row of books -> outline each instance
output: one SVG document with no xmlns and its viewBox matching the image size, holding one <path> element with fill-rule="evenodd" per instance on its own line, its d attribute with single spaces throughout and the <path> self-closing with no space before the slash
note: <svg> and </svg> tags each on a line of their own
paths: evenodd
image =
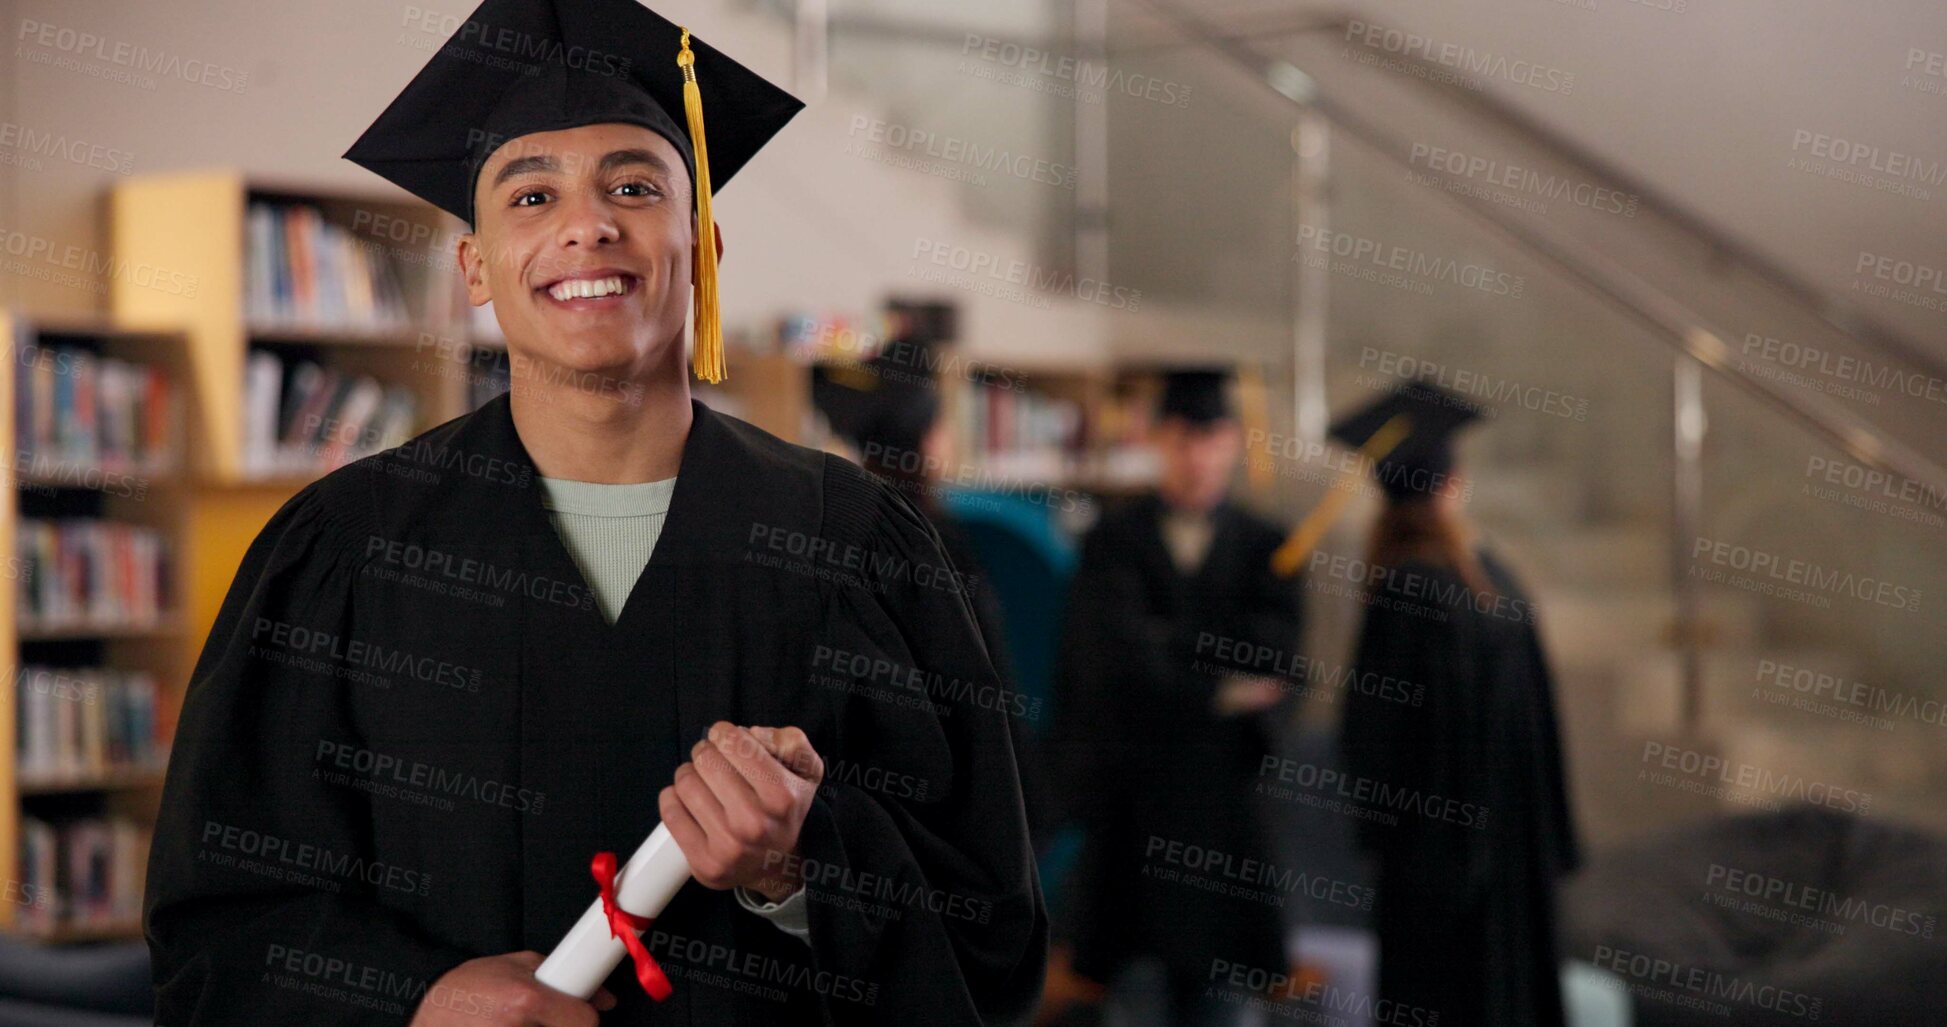
<svg viewBox="0 0 1947 1027">
<path fill-rule="evenodd" d="M 962 456 L 988 479 L 1062 484 L 1087 490 L 1103 489 L 1120 490 L 1153 485 L 1159 472 L 1158 455 L 1145 440 L 1150 428 L 1147 411 L 1122 399 L 1107 400 L 1087 408 L 1080 402 L 1035 392 L 979 385 L 956 407 L 954 428 Z"/>
<path fill-rule="evenodd" d="M 1037 393 L 989 386 L 974 387 L 958 409 L 957 437 L 969 447 L 969 457 L 984 459 L 1013 453 L 1051 451 L 1075 453 L 1086 443 L 1084 409 L 1079 402 Z"/>
<path fill-rule="evenodd" d="M 81 348 L 23 344 L 17 352 L 16 429 L 21 471 L 36 475 L 49 463 L 121 472 L 152 472 L 166 469 L 175 463 L 177 431 L 176 392 L 168 377 L 157 367 L 102 356 Z"/>
<path fill-rule="evenodd" d="M 21 818 L 20 904 L 16 914 L 21 929 L 31 932 L 119 926 L 136 920 L 141 911 L 144 870 L 148 860 L 149 838 L 139 823 L 124 817 L 93 818 L 54 823 L 33 817 Z"/>
<path fill-rule="evenodd" d="M 407 325 L 412 320 L 401 265 L 414 252 L 361 237 L 326 219 L 319 208 L 306 204 L 282 204 L 256 200 L 249 205 L 246 222 L 246 313 L 253 323 L 391 329 Z"/>
<path fill-rule="evenodd" d="M 401 385 L 388 386 L 371 376 L 352 374 L 308 360 L 286 361 L 273 351 L 254 350 L 248 361 L 244 386 L 244 464 L 247 474 L 309 474 L 327 471 L 362 456 L 401 444 L 411 437 L 418 415 L 416 393 Z"/>
<path fill-rule="evenodd" d="M 158 717 L 159 689 L 155 677 L 147 672 L 99 668 L 62 668 L 33 665 L 21 667 L 16 677 L 17 717 L 17 767 L 23 783 L 48 783 L 99 777 L 116 771 L 159 770 L 165 762 L 166 740 L 161 736 Z"/>
<path fill-rule="evenodd" d="M 169 611 L 167 597 L 173 594 L 171 556 L 162 533 L 149 527 L 95 519 L 22 520 L 18 527 L 18 622 L 24 631 L 149 626 L 161 621 Z"/>
</svg>

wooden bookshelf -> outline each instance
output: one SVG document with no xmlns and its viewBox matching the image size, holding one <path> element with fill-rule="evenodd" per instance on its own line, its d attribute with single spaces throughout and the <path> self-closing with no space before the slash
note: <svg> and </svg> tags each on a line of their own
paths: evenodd
<svg viewBox="0 0 1947 1027">
<path fill-rule="evenodd" d="M 246 465 L 245 406 L 239 400 L 251 351 L 261 350 L 406 387 L 418 400 L 413 434 L 467 410 L 468 359 L 477 348 L 493 348 L 494 343 L 474 337 L 452 247 L 465 226 L 444 212 L 399 194 L 318 189 L 220 171 L 135 177 L 116 186 L 108 196 L 111 249 L 116 262 L 145 272 L 112 276 L 110 305 L 116 322 L 129 327 L 179 328 L 187 335 L 196 395 L 208 397 L 193 428 L 199 482 L 278 493 L 330 470 L 325 466 L 265 472 Z M 255 204 L 316 210 L 321 224 L 357 248 L 361 260 L 384 262 L 397 279 L 404 307 L 388 317 L 368 308 L 331 315 L 330 310 L 267 310 L 253 303 L 252 279 L 266 279 L 264 263 L 253 264 L 251 210 Z M 323 270 L 299 276 L 314 286 L 357 276 L 334 264 L 337 276 Z"/>
<path fill-rule="evenodd" d="M 693 393 L 713 408 L 747 421 L 787 441 L 807 443 L 806 423 L 811 411 L 810 367 L 783 354 L 731 349 L 727 355 L 729 374 L 724 382 L 714 385 L 692 382 Z"/>
<path fill-rule="evenodd" d="M 251 352 L 260 349 L 409 388 L 418 401 L 413 435 L 469 410 L 469 384 L 482 375 L 470 359 L 479 351 L 505 348 L 498 340 L 475 331 L 454 261 L 453 245 L 464 226 L 449 215 L 401 193 L 314 188 L 304 183 L 253 178 L 231 170 L 139 176 L 117 184 L 107 198 L 112 253 L 117 264 L 156 271 L 112 277 L 110 303 L 115 323 L 132 328 L 180 328 L 186 340 L 190 390 L 201 400 L 191 426 L 194 487 L 183 510 L 192 549 L 185 569 L 187 604 L 181 630 L 191 662 L 212 623 L 250 541 L 283 503 L 328 467 L 253 469 L 246 466 L 244 379 Z M 395 262 L 409 316 L 405 320 L 299 319 L 252 308 L 250 214 L 252 203 L 315 207 L 325 222 Z"/>
<path fill-rule="evenodd" d="M 1111 497 L 1153 486 L 1157 468 L 1144 450 L 1149 414 L 1160 386 L 1159 368 L 1100 361 L 1077 362 L 1050 357 L 1028 360 L 989 361 L 970 354 L 964 344 L 944 344 L 935 381 L 941 398 L 941 417 L 952 431 L 954 476 L 1003 489 L 1039 484 Z M 722 387 L 698 389 L 705 398 L 724 397 L 726 409 L 788 440 L 847 451 L 850 447 L 826 439 L 810 409 L 810 378 L 813 367 L 848 367 L 872 356 L 870 351 L 812 344 L 806 338 L 854 338 L 850 320 L 832 322 L 793 334 L 781 327 L 779 339 L 756 342 L 731 352 L 731 377 Z M 1022 403 L 1071 407 L 1077 424 L 1073 436 L 1058 443 L 1045 439 L 1017 439 L 1007 444 L 986 436 L 988 421 L 970 408 L 989 403 L 982 391 L 994 387 Z M 794 324 L 818 322 L 813 315 L 785 319 Z"/>
<path fill-rule="evenodd" d="M 139 918 L 67 925 L 46 931 L 30 932 L 26 936 L 43 944 L 58 945 L 113 941 L 135 941 L 143 938 L 142 924 Z"/>
<path fill-rule="evenodd" d="M 155 788 L 162 784 L 163 769 L 159 767 L 124 767 L 93 774 L 67 776 L 45 775 L 21 775 L 17 777 L 19 795 L 23 796 L 69 794 Z"/>
<path fill-rule="evenodd" d="M 147 831 L 154 823 L 166 743 L 144 765 L 106 765 L 64 773 L 23 772 L 19 720 L 23 667 L 92 668 L 149 674 L 157 684 L 153 722 L 158 741 L 172 736 L 189 655 L 183 641 L 186 503 L 183 463 L 188 453 L 186 423 L 194 414 L 187 340 L 178 332 L 118 329 L 105 321 L 31 319 L 0 310 L 0 336 L 6 340 L 10 359 L 0 363 L 0 392 L 8 406 L 0 422 L 0 452 L 6 453 L 9 498 L 0 514 L 0 564 L 10 571 L 0 591 L 0 652 L 6 653 L 6 697 L 0 703 L 0 881 L 8 882 L 12 901 L 0 903 L 0 928 L 51 943 L 140 936 L 135 921 L 58 923 L 51 929 L 25 929 L 20 916 L 27 875 L 22 865 L 23 819 L 30 816 L 57 822 L 75 818 L 123 817 Z M 41 354 L 82 351 L 156 368 L 171 384 L 173 415 L 164 425 L 166 451 L 148 463 L 114 459 L 69 462 L 18 437 L 19 388 L 34 371 L 25 358 L 38 346 Z M 20 598 L 30 557 L 20 547 L 22 518 L 57 519 L 72 517 L 143 526 L 159 535 L 170 574 L 163 579 L 153 616 L 111 621 L 72 619 L 58 623 L 26 624 Z"/>
<path fill-rule="evenodd" d="M 981 375 L 978 380 L 1000 384 L 978 384 L 973 373 L 942 375 L 943 415 L 953 430 L 957 462 L 971 469 L 976 480 L 1003 483 L 1038 483 L 1098 495 L 1120 495 L 1153 485 L 1155 469 L 1139 448 L 1147 433 L 1147 412 L 1153 404 L 1153 374 L 1107 366 L 1010 366 Z M 1006 405 L 1066 408 L 1074 420 L 1073 430 L 1058 441 L 1029 432 L 1019 443 L 1004 441 L 1012 433 L 1006 424 L 994 425 L 994 404 L 983 394 L 990 390 L 1002 392 Z"/>
</svg>

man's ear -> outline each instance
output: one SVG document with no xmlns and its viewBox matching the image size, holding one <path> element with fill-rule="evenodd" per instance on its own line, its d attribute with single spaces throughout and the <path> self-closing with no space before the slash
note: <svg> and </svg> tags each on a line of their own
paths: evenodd
<svg viewBox="0 0 1947 1027">
<path fill-rule="evenodd" d="M 725 249 L 723 240 L 724 232 L 721 222 L 714 224 L 714 235 L 717 260 L 721 263 Z M 700 238 L 701 226 L 696 214 L 692 211 L 693 238 Z"/>
<path fill-rule="evenodd" d="M 487 279 L 484 254 L 475 234 L 470 232 L 461 235 L 456 242 L 456 252 L 467 294 L 469 304 L 478 307 L 492 300 L 491 291 Z"/>
</svg>

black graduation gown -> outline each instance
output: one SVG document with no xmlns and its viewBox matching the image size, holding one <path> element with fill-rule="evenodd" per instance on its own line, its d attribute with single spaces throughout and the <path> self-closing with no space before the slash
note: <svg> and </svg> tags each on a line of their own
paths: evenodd
<svg viewBox="0 0 1947 1027">
<path fill-rule="evenodd" d="M 1376 689 L 1347 690 L 1341 744 L 1350 790 L 1370 790 L 1369 811 L 1394 820 L 1361 819 L 1359 837 L 1378 864 L 1376 916 L 1381 953 L 1379 998 L 1437 1013 L 1442 1027 L 1492 1027 L 1513 1024 L 1553 1027 L 1564 1022 L 1554 941 L 1554 882 L 1575 867 L 1578 859 L 1554 707 L 1552 682 L 1534 624 L 1534 608 L 1507 570 L 1485 552 L 1480 562 L 1500 596 L 1494 605 L 1470 600 L 1460 577 L 1449 569 L 1419 562 L 1403 564 L 1373 590 L 1355 657 L 1360 680 L 1396 679 L 1422 687 L 1421 705 L 1402 704 Z"/>
<path fill-rule="evenodd" d="M 1017 684 L 1007 646 L 1004 617 L 995 589 L 990 587 L 976 549 L 958 522 L 943 510 L 923 510 L 939 534 L 943 551 L 958 570 L 970 580 L 968 594 L 976 624 L 999 679 L 1011 689 Z M 1021 725 L 1017 717 L 1012 723 L 1019 729 Z"/>
<path fill-rule="evenodd" d="M 1211 706 L 1230 650 L 1215 639 L 1269 647 L 1291 659 L 1301 639 L 1298 583 L 1273 574 L 1270 555 L 1282 541 L 1281 531 L 1231 504 L 1219 506 L 1208 554 L 1194 574 L 1178 573 L 1161 534 L 1162 501 L 1151 494 L 1109 514 L 1087 535 L 1069 595 L 1057 681 L 1057 733 L 1051 758 L 1068 787 L 1067 809 L 1084 827 L 1083 851 L 1071 876 L 1065 916 L 1077 973 L 1106 983 L 1134 956 L 1157 956 L 1172 973 L 1203 979 L 1217 956 L 1273 971 L 1285 967 L 1281 905 L 1260 895 L 1232 895 L 1200 884 L 1241 883 L 1243 892 L 1271 892 L 1189 864 L 1212 858 L 1274 864 L 1275 847 L 1254 791 L 1263 757 L 1275 749 L 1276 728 L 1295 697 L 1257 714 L 1221 716 Z"/>
<path fill-rule="evenodd" d="M 403 1022 L 437 976 L 473 956 L 551 948 L 595 896 L 589 858 L 602 849 L 626 858 L 659 821 L 657 795 L 713 721 L 802 726 L 829 769 L 800 833 L 812 938 L 809 946 L 737 906 L 732 894 L 688 884 L 645 937 L 676 987 L 661 1006 L 644 997 L 625 962 L 606 984 L 622 1001 L 604 1024 L 955 1023 L 1025 1022 L 1040 995 L 1047 925 L 1026 835 L 1001 690 L 934 532 L 909 501 L 850 463 L 781 441 L 697 403 L 665 528 L 615 625 L 606 623 L 546 513 L 505 395 L 397 449 L 328 475 L 282 507 L 248 551 L 196 669 L 180 723 L 149 869 L 145 914 L 162 1024 L 371 1024 Z"/>
</svg>

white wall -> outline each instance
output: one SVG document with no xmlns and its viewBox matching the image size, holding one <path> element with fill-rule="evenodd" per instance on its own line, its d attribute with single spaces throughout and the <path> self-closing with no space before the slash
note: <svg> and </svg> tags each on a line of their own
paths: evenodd
<svg viewBox="0 0 1947 1027">
<path fill-rule="evenodd" d="M 102 148 L 108 160 L 138 175 L 187 169 L 238 168 L 253 176 L 361 191 L 392 188 L 339 156 L 411 78 L 445 37 L 426 30 L 428 10 L 459 20 L 474 8 L 473 0 L 334 0 L 330 3 L 265 4 L 256 0 L 120 0 L 82 5 L 49 0 L 0 0 L 9 42 L 0 77 L 0 114 L 10 123 Z M 995 255 L 997 260 L 1032 259 L 1022 242 L 967 224 L 953 183 L 844 152 L 854 116 L 873 111 L 870 101 L 836 92 L 797 118 L 726 190 L 718 206 L 726 242 L 724 309 L 732 327 L 758 327 L 785 310 L 864 314 L 875 311 L 890 288 L 947 295 L 964 301 L 966 332 L 995 357 L 1046 352 L 1046 340 L 1059 337 L 1084 356 L 1099 349 L 1099 311 L 1073 302 L 1045 309 L 914 279 L 917 248 L 958 247 Z M 0 229 L 54 252 L 106 255 L 101 200 L 118 172 L 40 156 L 40 167 L 0 163 Z M 710 0 L 663 0 L 655 8 L 789 89 L 790 53 L 783 23 L 744 7 Z M 91 281 L 47 280 L 58 264 L 37 258 L 0 276 L 0 303 L 44 314 L 94 311 L 105 305 L 105 292 Z M 118 43 L 174 59 L 207 61 L 227 90 L 161 75 L 135 85 L 30 58 L 69 59 L 94 72 L 119 70 L 111 58 L 73 54 L 69 33 L 92 33 L 106 41 L 92 53 L 112 55 Z M 52 45 L 38 43 L 42 24 L 55 28 Z"/>
</svg>

